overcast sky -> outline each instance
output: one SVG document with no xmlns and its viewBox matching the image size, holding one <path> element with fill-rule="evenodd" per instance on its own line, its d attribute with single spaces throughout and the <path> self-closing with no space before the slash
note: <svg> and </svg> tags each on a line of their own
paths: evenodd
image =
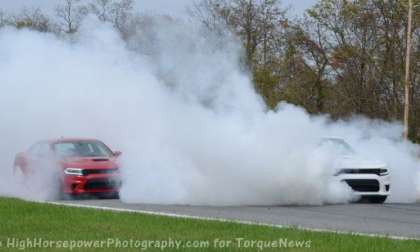
<svg viewBox="0 0 420 252">
<path fill-rule="evenodd" d="M 168 14 L 175 14 L 182 13 L 188 5 L 196 0 L 135 0 L 138 9 L 143 12 L 163 13 Z M 61 2 L 61 0 L 0 0 L 0 9 L 16 12 L 24 6 L 33 7 L 39 7 L 45 10 L 53 10 L 55 6 Z M 292 13 L 299 14 L 303 12 L 318 0 L 281 0 L 284 6 L 290 6 L 292 9 Z M 88 0 L 81 0 L 86 1 Z"/>
</svg>

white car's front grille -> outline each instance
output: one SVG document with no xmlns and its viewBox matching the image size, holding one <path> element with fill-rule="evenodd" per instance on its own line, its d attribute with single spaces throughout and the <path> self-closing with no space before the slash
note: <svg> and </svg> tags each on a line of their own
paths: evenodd
<svg viewBox="0 0 420 252">
<path fill-rule="evenodd" d="M 349 179 L 344 181 L 355 191 L 360 192 L 378 192 L 380 188 L 379 183 L 377 180 L 357 179 Z"/>
</svg>

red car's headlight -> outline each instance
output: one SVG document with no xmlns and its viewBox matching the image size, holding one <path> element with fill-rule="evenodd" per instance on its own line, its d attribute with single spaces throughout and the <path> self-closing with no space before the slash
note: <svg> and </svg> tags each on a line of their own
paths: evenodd
<svg viewBox="0 0 420 252">
<path fill-rule="evenodd" d="M 79 176 L 83 176 L 83 169 L 77 168 L 66 168 L 65 170 L 64 168 L 64 172 L 66 175 Z"/>
</svg>

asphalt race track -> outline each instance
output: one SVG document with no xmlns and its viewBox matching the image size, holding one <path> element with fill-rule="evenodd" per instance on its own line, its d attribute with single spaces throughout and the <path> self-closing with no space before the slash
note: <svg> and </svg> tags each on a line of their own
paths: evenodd
<svg viewBox="0 0 420 252">
<path fill-rule="evenodd" d="M 338 205 L 316 206 L 242 206 L 220 207 L 198 206 L 161 205 L 141 204 L 125 204 L 118 200 L 81 200 L 79 201 L 62 201 L 54 203 L 69 205 L 77 205 L 89 207 L 95 207 L 120 209 L 175 215 L 234 220 L 267 224 L 280 225 L 296 226 L 304 228 L 340 231 L 394 236 L 399 237 L 406 237 L 420 239 L 420 203 L 414 204 L 385 204 L 381 205 L 363 204 Z"/>
</svg>

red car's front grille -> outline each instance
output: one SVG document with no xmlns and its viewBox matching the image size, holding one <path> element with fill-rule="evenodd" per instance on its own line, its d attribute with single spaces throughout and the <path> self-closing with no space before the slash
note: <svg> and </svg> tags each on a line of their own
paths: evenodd
<svg viewBox="0 0 420 252">
<path fill-rule="evenodd" d="M 113 174 L 118 172 L 118 169 L 84 169 L 83 171 L 83 175 L 86 176 L 93 174 Z"/>
<path fill-rule="evenodd" d="M 100 189 L 98 190 L 104 189 L 102 190 L 114 189 L 118 189 L 120 186 L 120 182 L 115 180 L 103 179 L 97 180 L 91 180 L 87 182 L 85 186 L 85 190 L 95 190 Z"/>
</svg>

